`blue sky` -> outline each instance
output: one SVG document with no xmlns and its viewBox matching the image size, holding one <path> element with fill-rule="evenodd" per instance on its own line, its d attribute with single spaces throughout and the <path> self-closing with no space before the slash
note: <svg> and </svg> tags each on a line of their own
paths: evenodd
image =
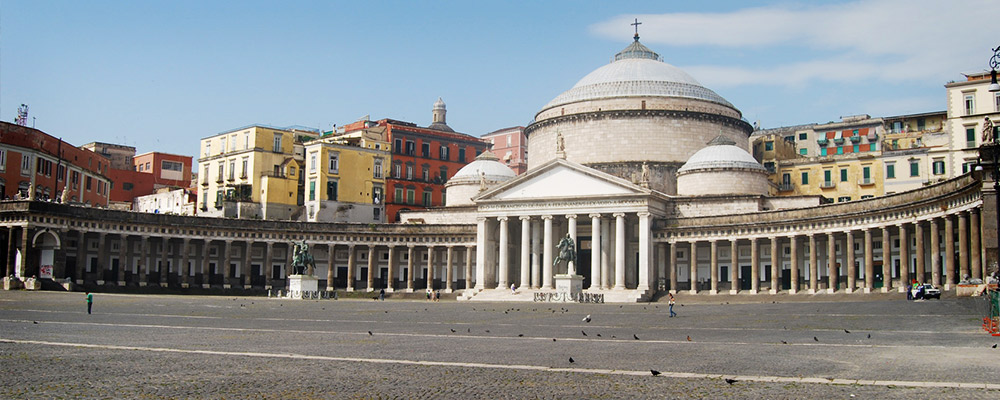
<svg viewBox="0 0 1000 400">
<path fill-rule="evenodd" d="M 737 106 L 748 120 L 769 127 L 835 120 L 841 116 L 866 113 L 881 116 L 945 110 L 945 82 L 964 79 L 961 73 L 984 71 L 999 37 L 993 20 L 1000 14 L 1000 2 L 987 0 L 762 1 L 636 1 L 624 3 L 600 1 L 398 1 L 90 1 L 0 0 L 0 120 L 13 121 L 19 104 L 27 103 L 36 128 L 76 145 L 97 141 L 134 145 L 139 152 L 158 151 L 195 156 L 200 138 L 250 124 L 299 125 L 327 129 L 367 116 L 430 124 L 432 102 L 441 96 L 448 105 L 448 124 L 458 131 L 478 136 L 505 127 L 529 124 L 537 110 L 631 42 L 633 18 L 639 18 L 642 42 Z"/>
</svg>

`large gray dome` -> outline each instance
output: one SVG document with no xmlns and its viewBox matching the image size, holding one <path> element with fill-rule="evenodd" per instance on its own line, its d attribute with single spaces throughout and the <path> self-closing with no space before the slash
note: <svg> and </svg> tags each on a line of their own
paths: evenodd
<svg viewBox="0 0 1000 400">
<path fill-rule="evenodd" d="M 678 174 L 695 170 L 724 168 L 722 169 L 746 169 L 763 171 L 767 171 L 752 155 L 745 150 L 736 146 L 733 140 L 720 136 L 710 142 L 708 146 L 700 150 L 690 157 L 686 163 L 678 170 Z"/>
<path fill-rule="evenodd" d="M 505 181 L 516 177 L 516 173 L 511 168 L 500 162 L 498 158 L 491 152 L 487 150 L 476 157 L 474 161 L 462 167 L 448 182 L 470 181 L 479 182 L 483 174 L 488 182 L 492 182 Z"/>
</svg>

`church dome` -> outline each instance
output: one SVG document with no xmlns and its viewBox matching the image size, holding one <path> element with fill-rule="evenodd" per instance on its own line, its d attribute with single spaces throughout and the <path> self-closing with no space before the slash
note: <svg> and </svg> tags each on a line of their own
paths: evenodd
<svg viewBox="0 0 1000 400">
<path fill-rule="evenodd" d="M 682 173 L 696 170 L 722 168 L 729 169 L 743 169 L 767 171 L 754 157 L 745 150 L 736 146 L 735 142 L 723 136 L 719 136 L 709 142 L 708 146 L 700 150 L 690 157 L 686 163 L 677 172 Z"/>
<path fill-rule="evenodd" d="M 504 164 L 490 151 L 486 151 L 477 156 L 474 161 L 464 166 L 446 182 L 446 206 L 467 206 L 473 204 L 472 199 L 480 194 L 484 188 L 483 183 L 488 187 L 493 186 L 499 183 L 508 181 L 516 177 L 516 173 Z"/>
<path fill-rule="evenodd" d="M 767 170 L 745 150 L 736 146 L 734 141 L 720 134 L 704 148 L 695 153 L 677 172 L 677 194 L 683 196 L 732 195 L 767 195 L 770 187 Z"/>
</svg>

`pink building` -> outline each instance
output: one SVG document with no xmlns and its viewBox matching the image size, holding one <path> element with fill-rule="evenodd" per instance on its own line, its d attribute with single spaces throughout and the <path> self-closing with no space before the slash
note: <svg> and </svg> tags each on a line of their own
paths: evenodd
<svg viewBox="0 0 1000 400">
<path fill-rule="evenodd" d="M 504 128 L 481 136 L 482 139 L 491 143 L 492 145 L 491 151 L 506 165 L 519 175 L 523 173 L 527 170 L 527 140 L 525 135 L 523 126 L 515 126 L 517 127 Z"/>
</svg>

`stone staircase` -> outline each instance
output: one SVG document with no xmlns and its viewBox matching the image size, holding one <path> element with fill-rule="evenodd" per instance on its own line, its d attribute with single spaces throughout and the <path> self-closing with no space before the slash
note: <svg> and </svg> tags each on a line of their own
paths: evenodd
<svg viewBox="0 0 1000 400">
<path fill-rule="evenodd" d="M 541 290 L 537 289 L 517 289 L 513 295 L 509 289 L 469 289 L 462 292 L 457 298 L 458 301 L 495 302 L 533 302 L 535 293 L 554 293 L 554 289 Z M 626 290 L 607 290 L 593 291 L 585 290 L 584 293 L 599 293 L 604 294 L 604 303 L 633 303 L 650 301 L 652 297 L 652 291 L 640 291 L 632 289 Z"/>
</svg>

